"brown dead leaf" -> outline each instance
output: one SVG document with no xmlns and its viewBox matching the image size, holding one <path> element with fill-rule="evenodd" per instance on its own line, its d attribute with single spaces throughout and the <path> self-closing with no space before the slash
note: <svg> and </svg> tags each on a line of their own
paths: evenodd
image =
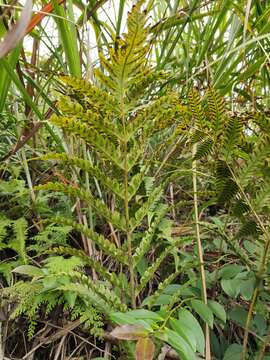
<svg viewBox="0 0 270 360">
<path fill-rule="evenodd" d="M 32 0 L 27 0 L 23 9 L 21 15 L 20 19 L 17 21 L 15 25 L 13 25 L 11 29 L 9 29 L 4 38 L 0 43 L 0 59 L 7 55 L 10 51 L 16 47 L 26 34 L 27 27 L 31 19 L 32 7 Z"/>
<path fill-rule="evenodd" d="M 141 338 L 137 341 L 136 348 L 136 360 L 153 360 L 155 351 L 155 346 L 153 342 L 149 337 L 144 337 L 146 338 Z"/>
<path fill-rule="evenodd" d="M 115 328 L 115 329 L 109 334 L 115 338 L 122 340 L 137 340 L 141 338 L 142 337 L 147 335 L 147 331 L 140 325 L 134 324 L 128 324 L 126 325 L 122 325 Z"/>
</svg>

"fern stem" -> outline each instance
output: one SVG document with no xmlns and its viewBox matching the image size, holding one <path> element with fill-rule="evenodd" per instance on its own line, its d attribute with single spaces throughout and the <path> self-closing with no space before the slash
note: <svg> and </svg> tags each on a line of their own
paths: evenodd
<svg viewBox="0 0 270 360">
<path fill-rule="evenodd" d="M 128 189 L 128 172 L 126 169 L 124 174 L 125 194 L 125 208 L 126 228 L 128 229 L 127 233 L 128 254 L 129 262 L 130 280 L 131 296 L 131 300 L 132 306 L 135 310 L 136 306 L 135 283 L 134 266 L 133 262 L 132 249 L 132 241 L 131 232 L 129 229 L 130 228 L 129 223 L 129 210 Z M 127 145 L 125 142 L 125 160 L 126 164 L 125 168 L 127 169 Z"/>
<path fill-rule="evenodd" d="M 202 297 L 203 301 L 207 306 L 207 296 L 206 277 L 205 272 L 203 255 L 203 251 L 200 234 L 199 221 L 198 205 L 197 188 L 197 162 L 195 159 L 192 163 L 193 177 L 193 194 L 194 206 L 195 222 L 195 226 L 197 243 L 198 251 L 198 255 L 200 263 L 200 269 L 202 289 Z M 207 324 L 205 326 L 205 338 L 206 342 L 205 349 L 205 360 L 211 360 L 210 337 L 209 328 Z M 195 143 L 192 149 L 192 154 L 194 158 L 197 151 L 197 147 Z"/>
<path fill-rule="evenodd" d="M 247 347 L 249 330 L 250 323 L 252 319 L 252 316 L 253 312 L 257 299 L 259 290 L 258 285 L 257 285 L 254 290 L 251 303 L 249 307 L 249 309 L 245 326 L 245 330 L 243 342 L 243 349 L 241 355 L 241 360 L 245 360 L 247 351 Z"/>
<path fill-rule="evenodd" d="M 128 167 L 128 145 L 125 140 L 124 144 L 124 169 L 125 167 L 124 174 L 124 184 L 125 194 L 124 203 L 125 211 L 125 215 L 127 234 L 128 256 L 129 262 L 130 284 L 131 296 L 131 300 L 132 308 L 135 309 L 136 307 L 136 301 L 135 284 L 134 263 L 132 253 L 132 233 L 130 229 L 129 210 L 129 205 L 128 182 L 128 174 L 129 176 Z M 125 122 L 126 120 L 124 108 L 124 100 L 123 96 L 124 94 L 122 91 L 121 104 L 121 110 L 122 108 L 121 116 L 122 124 L 125 135 L 126 135 L 126 126 Z"/>
</svg>

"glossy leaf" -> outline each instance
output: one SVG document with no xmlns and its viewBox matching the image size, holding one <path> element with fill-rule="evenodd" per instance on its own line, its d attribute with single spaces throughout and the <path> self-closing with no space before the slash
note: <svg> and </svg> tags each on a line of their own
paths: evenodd
<svg viewBox="0 0 270 360">
<path fill-rule="evenodd" d="M 196 340 L 196 347 L 199 352 L 204 356 L 205 347 L 205 343 L 204 334 L 200 325 L 197 319 L 193 316 L 191 312 L 183 308 L 178 311 L 178 315 L 179 319 L 182 323 L 185 323 L 187 328 L 194 333 Z"/>
<path fill-rule="evenodd" d="M 194 352 L 196 351 L 196 347 L 197 343 L 195 335 L 195 332 L 190 329 L 185 322 L 178 320 L 172 318 L 171 320 L 170 318 L 170 324 L 173 330 L 183 338 L 191 347 Z"/>
<path fill-rule="evenodd" d="M 208 306 L 216 316 L 217 317 L 225 323 L 226 321 L 226 312 L 223 306 L 217 302 L 212 300 L 209 300 L 208 302 Z"/>
<path fill-rule="evenodd" d="M 191 303 L 192 307 L 203 320 L 212 328 L 213 326 L 213 315 L 212 311 L 208 308 L 208 306 L 204 304 L 201 300 L 191 300 Z"/>
</svg>

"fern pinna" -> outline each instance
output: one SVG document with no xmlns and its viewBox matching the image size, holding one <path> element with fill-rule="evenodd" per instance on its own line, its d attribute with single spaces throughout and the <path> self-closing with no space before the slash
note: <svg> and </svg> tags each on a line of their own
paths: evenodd
<svg viewBox="0 0 270 360">
<path fill-rule="evenodd" d="M 95 247 L 92 256 L 73 248 L 64 247 L 52 248 L 50 253 L 80 257 L 84 263 L 95 271 L 97 284 L 83 276 L 74 276 L 75 284 L 62 287 L 63 290 L 76 292 L 84 286 L 95 300 L 105 304 L 103 314 L 108 315 L 108 309 L 114 311 L 119 310 L 118 304 L 121 298 L 122 309 L 128 307 L 136 308 L 140 303 L 140 294 L 145 289 L 164 259 L 181 244 L 173 238 L 161 240 L 161 227 L 165 226 L 169 234 L 171 222 L 164 222 L 168 209 L 162 199 L 162 187 L 151 175 L 154 161 L 162 150 L 164 143 L 175 140 L 177 125 L 185 120 L 185 108 L 180 105 L 177 94 L 163 88 L 161 97 L 156 95 L 157 89 L 163 84 L 164 74 L 151 68 L 150 43 L 146 12 L 141 10 L 142 1 L 138 1 L 129 14 L 127 22 L 127 33 L 115 41 L 114 47 L 110 48 L 107 57 L 100 54 L 101 68 L 95 70 L 95 81 L 91 82 L 76 78 L 61 77 L 59 89 L 63 94 L 58 103 L 58 109 L 62 115 L 53 115 L 50 120 L 52 124 L 62 129 L 67 137 L 81 143 L 86 149 L 84 157 L 73 153 L 52 153 L 42 156 L 43 160 L 57 162 L 65 169 L 70 169 L 78 174 L 87 174 L 90 180 L 90 186 L 85 187 L 83 183 L 53 182 L 37 186 L 36 191 L 57 191 L 68 195 L 72 198 L 80 200 L 86 210 L 91 208 L 96 217 L 91 227 L 60 216 L 51 220 L 55 223 L 70 227 L 84 235 Z M 151 247 L 156 250 L 156 258 L 151 266 L 147 266 L 147 255 Z M 110 262 L 109 270 L 103 265 L 104 261 Z M 160 138 L 151 141 L 156 134 L 161 134 Z M 145 267 L 144 275 L 140 276 L 140 270 Z M 106 293 L 102 288 L 104 281 L 107 288 Z M 86 292 L 80 292 L 85 297 Z M 174 270 L 179 274 L 179 269 Z"/>
</svg>

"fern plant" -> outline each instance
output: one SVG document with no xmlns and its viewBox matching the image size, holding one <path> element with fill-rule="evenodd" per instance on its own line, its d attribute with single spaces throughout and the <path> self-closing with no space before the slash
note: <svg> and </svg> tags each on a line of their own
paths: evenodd
<svg viewBox="0 0 270 360">
<path fill-rule="evenodd" d="M 140 10 L 141 2 L 133 7 L 128 19 L 128 32 L 116 42 L 115 49 L 110 49 L 107 60 L 101 56 L 101 64 L 105 71 L 95 70 L 96 84 L 89 83 L 84 80 L 66 77 L 61 78 L 61 90 L 66 89 L 65 94 L 58 103 L 58 108 L 61 112 L 60 116 L 55 115 L 51 117 L 51 122 L 64 130 L 68 134 L 84 141 L 93 155 L 91 160 L 68 154 L 49 154 L 42 156 L 44 160 L 56 161 L 68 167 L 87 173 L 98 182 L 104 194 L 102 199 L 98 198 L 94 188 L 86 189 L 80 184 L 49 183 L 37 186 L 36 191 L 51 190 L 61 192 L 80 199 L 86 207 L 90 205 L 98 217 L 96 229 L 87 227 L 65 218 L 58 217 L 55 221 L 72 227 L 83 234 L 97 246 L 97 252 L 102 251 L 116 262 L 117 267 L 125 269 L 122 274 L 130 280 L 126 300 L 135 308 L 138 302 L 138 295 L 141 285 L 136 273 L 138 262 L 148 251 L 156 230 L 165 214 L 162 202 L 162 187 L 154 181 L 146 192 L 146 183 L 148 175 L 161 144 L 150 142 L 152 135 L 159 131 L 164 133 L 163 141 L 169 141 L 173 136 L 177 123 L 182 121 L 183 107 L 179 105 L 177 95 L 168 91 L 160 98 L 156 98 L 155 91 L 158 84 L 153 82 L 163 74 L 156 74 L 148 63 L 149 47 L 147 21 L 147 14 Z M 97 228 L 104 222 L 111 225 L 117 238 L 115 243 L 103 235 Z M 95 270 L 108 278 L 114 278 L 92 257 L 91 262 Z M 60 252 L 73 251 L 69 249 L 61 249 Z M 147 236 L 142 236 L 142 230 L 146 232 Z M 147 89 L 147 96 L 142 96 Z M 163 247 L 169 246 L 164 242 Z M 172 129 L 172 122 L 176 123 Z M 157 264 L 162 261 L 158 259 Z"/>
</svg>

